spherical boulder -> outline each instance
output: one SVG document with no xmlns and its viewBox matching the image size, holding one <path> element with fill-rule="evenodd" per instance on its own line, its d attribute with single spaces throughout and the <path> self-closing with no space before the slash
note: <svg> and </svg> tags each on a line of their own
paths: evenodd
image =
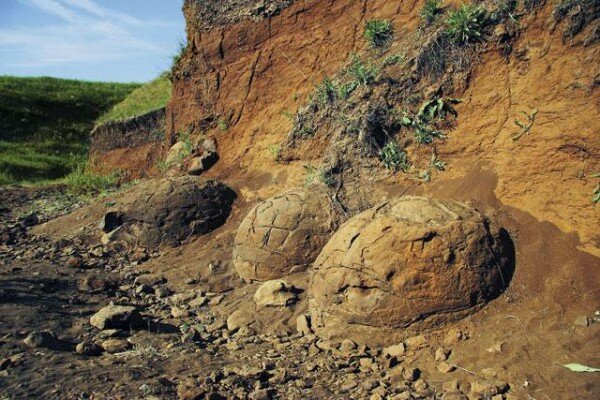
<svg viewBox="0 0 600 400">
<path fill-rule="evenodd" d="M 309 307 L 315 332 L 320 336 L 329 339 L 349 338 L 358 343 L 370 345 L 384 345 L 396 343 L 418 329 L 429 328 L 463 317 L 499 294 L 505 287 L 510 276 L 510 259 L 500 237 L 500 231 L 496 229 L 477 211 L 457 202 L 435 200 L 422 197 L 405 196 L 366 211 L 348 220 L 333 236 L 314 263 L 309 290 Z"/>
<path fill-rule="evenodd" d="M 294 189 L 261 202 L 250 211 L 239 227 L 234 241 L 233 260 L 236 270 L 242 279 L 248 282 L 278 279 L 304 269 L 314 261 L 332 233 L 337 227 L 341 216 L 322 184 L 312 184 L 307 187 Z"/>
<path fill-rule="evenodd" d="M 235 195 L 231 189 L 218 182 L 210 180 L 204 180 L 194 177 L 176 177 L 145 181 L 135 186 L 125 193 L 114 210 L 109 210 L 108 213 L 119 213 L 118 226 L 112 226 L 115 230 L 105 235 L 111 236 L 112 240 L 116 240 L 144 247 L 156 247 L 164 244 L 174 246 L 194 235 L 199 235 L 208 233 L 220 226 L 225 222 L 230 212 Z"/>
</svg>

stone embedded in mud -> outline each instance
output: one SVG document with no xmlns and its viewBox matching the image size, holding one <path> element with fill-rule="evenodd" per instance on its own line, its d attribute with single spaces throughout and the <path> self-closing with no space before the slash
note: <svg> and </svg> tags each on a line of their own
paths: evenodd
<svg viewBox="0 0 600 400">
<path fill-rule="evenodd" d="M 124 339 L 108 339 L 101 344 L 102 348 L 107 352 L 112 354 L 124 352 L 131 348 L 132 346 L 130 342 Z"/>
<path fill-rule="evenodd" d="M 496 296 L 502 291 L 510 279 L 509 262 L 498 231 L 492 228 L 479 212 L 457 202 L 436 200 L 420 197 L 406 196 L 364 212 L 351 219 L 336 232 L 315 262 L 309 290 L 309 309 L 313 322 L 313 328 L 319 336 L 330 339 L 349 338 L 363 344 L 393 344 L 403 339 L 416 329 L 436 326 L 462 317 Z"/>
<path fill-rule="evenodd" d="M 297 299 L 296 290 L 291 284 L 283 280 L 272 280 L 264 283 L 259 287 L 254 296 L 254 300 L 257 306 L 285 307 L 295 303 Z"/>
<path fill-rule="evenodd" d="M 297 316 L 296 324 L 296 328 L 297 332 L 302 334 L 303 335 L 309 335 L 313 333 L 311 326 L 310 316 L 309 316 L 305 314 L 301 314 Z"/>
<path fill-rule="evenodd" d="M 202 155 L 193 158 L 190 163 L 188 168 L 187 173 L 194 176 L 200 175 L 214 165 L 218 159 L 218 155 L 215 153 L 206 153 Z"/>
<path fill-rule="evenodd" d="M 236 270 L 242 279 L 248 282 L 282 278 L 294 272 L 305 268 L 314 261 L 341 219 L 323 185 L 315 184 L 305 188 L 294 189 L 261 202 L 251 210 L 239 227 L 234 242 L 233 259 Z"/>
<path fill-rule="evenodd" d="M 113 210 L 106 212 L 101 221 L 99 227 L 104 233 L 108 233 L 113 231 L 118 228 L 123 224 L 123 216 L 121 212 L 117 210 Z"/>
<path fill-rule="evenodd" d="M 45 348 L 54 349 L 58 347 L 59 341 L 56 337 L 54 333 L 49 331 L 42 331 L 40 332 L 33 332 L 28 335 L 23 341 L 25 345 L 31 348 Z"/>
<path fill-rule="evenodd" d="M 87 342 L 82 342 L 76 345 L 76 352 L 79 354 L 87 356 L 96 356 L 101 354 L 102 352 L 102 348 L 97 344 L 93 342 L 85 341 Z"/>
<path fill-rule="evenodd" d="M 144 325 L 144 321 L 136 307 L 130 306 L 108 305 L 100 310 L 90 318 L 90 324 L 101 330 L 110 329 L 129 329 L 143 327 Z"/>
<path fill-rule="evenodd" d="M 179 177 L 148 181 L 140 184 L 127 193 L 125 197 L 133 200 L 123 205 L 123 225 L 119 228 L 117 239 L 135 245 L 145 247 L 154 247 L 164 244 L 175 246 L 189 237 L 208 233 L 220 226 L 225 222 L 230 212 L 235 195 L 233 191 L 224 185 L 212 180 L 202 180 L 192 177 Z"/>
<path fill-rule="evenodd" d="M 226 324 L 227 322 L 227 328 L 230 332 L 234 332 L 238 330 L 243 327 L 249 326 L 255 321 L 255 317 L 252 311 L 246 308 L 242 308 L 237 310 L 230 315 L 227 319 Z"/>
</svg>

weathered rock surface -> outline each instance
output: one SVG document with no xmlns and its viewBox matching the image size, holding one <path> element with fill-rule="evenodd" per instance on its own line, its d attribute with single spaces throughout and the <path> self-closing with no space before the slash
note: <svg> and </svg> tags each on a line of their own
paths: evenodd
<svg viewBox="0 0 600 400">
<path fill-rule="evenodd" d="M 100 310 L 90 318 L 90 324 L 101 330 L 110 329 L 129 329 L 143 326 L 144 321 L 139 312 L 138 309 L 132 306 L 108 305 Z"/>
<path fill-rule="evenodd" d="M 284 307 L 292 304 L 297 301 L 296 289 L 289 283 L 283 280 L 272 280 L 264 283 L 259 287 L 254 296 L 254 300 L 257 306 Z"/>
<path fill-rule="evenodd" d="M 359 343 L 372 344 L 391 344 L 407 335 L 411 327 L 429 327 L 457 319 L 474 310 L 499 294 L 510 280 L 509 261 L 503 250 L 498 231 L 492 228 L 479 212 L 459 203 L 406 196 L 359 214 L 342 226 L 331 239 L 315 262 L 309 290 L 309 307 L 313 320 L 313 328 L 318 335 L 327 338 L 349 338 Z"/>
<path fill-rule="evenodd" d="M 294 272 L 305 268 L 313 262 L 339 223 L 340 217 L 323 186 L 316 184 L 306 188 L 294 189 L 260 203 L 252 209 L 241 224 L 236 234 L 233 255 L 234 264 L 237 272 L 246 281 L 262 281 L 281 278 Z"/>
<path fill-rule="evenodd" d="M 235 196 L 233 192 L 224 185 L 214 181 L 207 181 L 192 177 L 179 177 L 146 182 L 141 184 L 125 195 L 125 199 L 118 212 L 122 214 L 122 226 L 117 228 L 108 235 L 114 236 L 112 240 L 122 240 L 131 244 L 146 247 L 155 247 L 162 244 L 175 245 L 193 235 L 206 234 L 223 224 L 228 216 Z M 116 213 L 116 210 L 110 210 L 109 213 Z"/>
</svg>

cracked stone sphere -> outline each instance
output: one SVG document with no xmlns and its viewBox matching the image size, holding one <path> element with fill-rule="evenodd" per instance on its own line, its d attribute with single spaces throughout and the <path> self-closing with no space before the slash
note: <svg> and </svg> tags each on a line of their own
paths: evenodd
<svg viewBox="0 0 600 400">
<path fill-rule="evenodd" d="M 388 345 L 403 339 L 417 329 L 429 328 L 461 318 L 500 294 L 510 280 L 512 259 L 508 252 L 504 232 L 491 228 L 487 220 L 477 211 L 457 202 L 436 200 L 420 197 L 406 196 L 371 209 L 348 220 L 332 237 L 315 262 L 309 288 L 309 308 L 316 333 L 321 337 L 333 340 L 347 338 L 366 345 Z"/>
<path fill-rule="evenodd" d="M 216 181 L 199 179 L 194 177 L 177 177 L 144 182 L 134 187 L 125 194 L 124 204 L 118 208 L 122 225 L 116 228 L 113 235 L 117 239 L 136 245 L 146 247 L 153 247 L 165 244 L 173 246 L 194 235 L 200 235 L 208 233 L 220 226 L 225 222 L 229 214 L 235 195 L 231 189 Z"/>
<path fill-rule="evenodd" d="M 340 216 L 324 186 L 319 184 L 312 184 L 307 187 L 294 189 L 261 202 L 252 209 L 240 225 L 234 241 L 233 260 L 236 270 L 242 279 L 248 282 L 255 281 L 265 281 L 284 277 L 294 272 L 303 270 L 314 261 L 334 230 L 337 228 Z"/>
</svg>

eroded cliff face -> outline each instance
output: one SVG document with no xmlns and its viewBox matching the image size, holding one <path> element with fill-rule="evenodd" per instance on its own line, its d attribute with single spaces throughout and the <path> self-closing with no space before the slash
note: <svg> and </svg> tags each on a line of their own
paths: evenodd
<svg viewBox="0 0 600 400">
<path fill-rule="evenodd" d="M 395 40 L 389 53 L 400 53 L 414 46 L 422 1 L 335 1 L 280 2 L 277 13 L 251 17 L 244 10 L 254 10 L 255 3 L 245 1 L 241 12 L 215 17 L 215 4 L 187 0 L 184 9 L 188 23 L 188 50 L 175 74 L 173 98 L 167 110 L 167 140 L 172 145 L 180 134 L 212 136 L 218 141 L 220 160 L 209 174 L 215 176 L 244 177 L 244 187 L 253 197 L 271 195 L 302 182 L 304 165 L 320 162 L 329 139 L 317 133 L 311 143 L 289 158 L 285 166 L 276 163 L 268 149 L 285 141 L 293 126 L 283 113 L 299 110 L 325 75 L 332 76 L 342 68 L 353 53 L 368 54 L 369 50 L 363 36 L 366 21 L 373 18 L 391 19 L 396 29 Z M 499 177 L 495 193 L 501 202 L 515 206 L 580 237 L 581 248 L 599 256 L 596 228 L 600 221 L 596 208 L 590 201 L 596 182 L 590 175 L 599 170 L 600 143 L 597 138 L 598 122 L 592 117 L 598 114 L 598 45 L 589 40 L 597 26 L 595 18 L 576 35 L 564 36 L 571 26 L 568 21 L 558 22 L 549 3 L 523 15 L 516 35 L 510 44 L 512 52 L 507 58 L 498 36 L 492 36 L 453 92 L 444 87 L 442 95 L 460 97 L 465 101 L 456 108 L 459 112 L 458 124 L 437 147 L 438 156 L 450 165 L 448 171 L 435 176 L 433 185 L 417 185 L 417 190 L 429 191 L 438 184 L 463 177 L 475 168 L 490 168 Z M 397 192 L 414 185 L 414 177 L 398 174 L 374 185 L 382 187 L 382 193 Z M 520 129 L 515 122 L 535 113 L 536 117 L 530 133 L 516 141 L 510 138 Z M 401 70 L 389 72 L 387 79 L 395 79 L 403 74 Z M 265 178 L 275 183 L 263 185 Z"/>
<path fill-rule="evenodd" d="M 128 179 L 135 179 L 147 176 L 155 169 L 162 156 L 165 139 L 165 109 L 160 109 L 150 113 L 124 121 L 111 122 L 95 127 L 91 134 L 89 165 L 92 169 L 100 173 L 107 173 L 117 170 Z"/>
<path fill-rule="evenodd" d="M 369 13 L 393 18 L 403 27 L 400 31 L 416 25 L 416 1 L 390 4 L 384 1 L 365 2 L 347 1 L 328 2 L 314 1 L 298 1 L 276 15 L 259 21 L 247 20 L 231 25 L 200 29 L 203 23 L 196 20 L 195 1 L 187 1 L 184 9 L 188 23 L 188 51 L 175 74 L 174 95 L 168 111 L 168 132 L 171 137 L 178 132 L 205 133 L 217 127 L 219 121 L 225 122 L 229 128 L 226 137 L 234 137 L 239 151 L 244 152 L 251 132 L 255 132 L 252 136 L 268 137 L 270 144 L 280 141 L 287 135 L 290 127 L 282 113 L 286 110 L 294 112 L 325 74 L 334 74 L 353 52 L 364 48 L 363 25 Z"/>
</svg>

